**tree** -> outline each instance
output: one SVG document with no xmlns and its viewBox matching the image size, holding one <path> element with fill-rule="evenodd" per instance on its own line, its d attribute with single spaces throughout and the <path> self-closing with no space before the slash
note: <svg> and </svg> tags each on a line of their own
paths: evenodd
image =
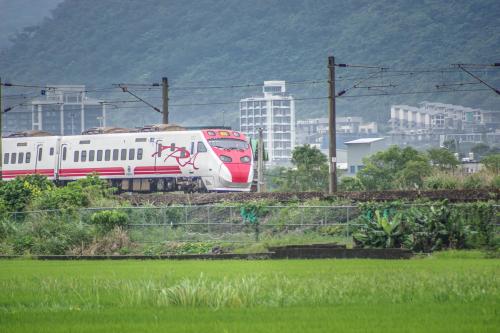
<svg viewBox="0 0 500 333">
<path fill-rule="evenodd" d="M 458 152 L 458 145 L 456 140 L 451 139 L 443 142 L 443 147 L 449 151 Z"/>
<path fill-rule="evenodd" d="M 455 168 L 459 163 L 457 159 L 452 152 L 445 148 L 430 148 L 427 152 L 429 158 L 432 164 L 439 167 L 442 170 Z"/>
<path fill-rule="evenodd" d="M 318 149 L 309 145 L 297 146 L 292 153 L 292 160 L 293 168 L 290 169 L 278 168 L 273 169 L 268 175 L 269 181 L 281 191 L 321 191 L 326 190 L 328 183 L 328 172 L 327 157 Z"/>
<path fill-rule="evenodd" d="M 471 148 L 471 152 L 473 152 L 475 156 L 475 158 L 479 159 L 481 157 L 487 154 L 490 149 L 490 148 L 487 144 L 483 143 L 480 143 Z"/>
<path fill-rule="evenodd" d="M 359 178 L 354 176 L 355 177 L 345 177 L 341 178 L 341 181 L 339 185 L 339 189 L 342 191 L 362 191 L 365 189 L 363 184 L 360 180 Z"/>
<path fill-rule="evenodd" d="M 393 146 L 385 151 L 378 152 L 370 157 L 364 159 L 365 166 L 358 174 L 360 181 L 367 190 L 385 190 L 399 188 L 407 188 L 420 187 L 423 182 L 423 178 L 431 173 L 431 170 L 427 156 L 411 147 L 401 148 L 397 146 Z"/>
<path fill-rule="evenodd" d="M 483 163 L 487 170 L 493 172 L 498 175 L 498 174 L 500 170 L 500 154 L 494 154 L 486 157 L 481 160 L 482 164 Z"/>
</svg>

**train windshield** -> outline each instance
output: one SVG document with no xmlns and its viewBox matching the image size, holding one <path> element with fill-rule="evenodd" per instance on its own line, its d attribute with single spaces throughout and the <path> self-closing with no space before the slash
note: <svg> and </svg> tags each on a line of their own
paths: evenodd
<svg viewBox="0 0 500 333">
<path fill-rule="evenodd" d="M 231 149 L 239 150 L 243 150 L 248 149 L 249 146 L 247 142 L 242 140 L 234 139 L 210 139 L 208 141 L 211 146 L 214 147 L 222 149 L 226 149 L 233 150 Z"/>
</svg>

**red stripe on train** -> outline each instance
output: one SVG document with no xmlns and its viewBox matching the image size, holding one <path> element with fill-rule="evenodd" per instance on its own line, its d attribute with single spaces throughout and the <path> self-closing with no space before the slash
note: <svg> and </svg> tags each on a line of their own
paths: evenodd
<svg viewBox="0 0 500 333">
<path fill-rule="evenodd" d="M 2 173 L 2 178 L 14 178 L 18 176 L 22 176 L 36 174 L 48 176 L 53 176 L 54 174 L 54 169 L 40 169 L 36 170 L 3 170 Z"/>
<path fill-rule="evenodd" d="M 142 167 L 138 167 L 134 168 L 134 174 L 138 175 L 157 174 L 180 174 L 181 170 L 179 166 L 140 166 Z"/>
<path fill-rule="evenodd" d="M 109 168 L 82 168 L 60 169 L 58 174 L 62 177 L 85 176 L 94 173 L 101 175 L 109 175 L 107 176 L 116 175 L 125 175 L 124 169 L 120 167 L 113 167 Z"/>
</svg>

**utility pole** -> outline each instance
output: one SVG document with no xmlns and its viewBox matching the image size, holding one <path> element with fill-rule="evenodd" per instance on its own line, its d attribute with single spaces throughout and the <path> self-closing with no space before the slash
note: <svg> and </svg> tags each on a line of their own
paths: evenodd
<svg viewBox="0 0 500 333">
<path fill-rule="evenodd" d="M 2 105 L 2 81 L 0 76 L 0 183 L 3 179 L 3 163 L 2 136 L 2 127 L 3 125 L 2 120 L 4 111 Z"/>
<path fill-rule="evenodd" d="M 263 162 L 264 156 L 263 149 L 264 151 L 263 144 L 263 129 L 259 127 L 258 132 L 258 154 L 257 167 L 258 175 L 257 192 L 260 192 L 259 193 L 264 191 L 263 170 L 263 166 L 264 166 Z"/>
<path fill-rule="evenodd" d="M 328 80 L 329 86 L 328 96 L 329 102 L 329 168 L 329 194 L 337 193 L 337 178 L 336 167 L 337 163 L 336 152 L 336 112 L 335 89 L 335 58 L 331 55 L 328 59 L 328 66 L 329 76 Z"/>
<path fill-rule="evenodd" d="M 168 124 L 169 122 L 168 99 L 169 101 L 168 94 L 168 78 L 163 76 L 162 81 L 162 90 L 163 110 L 162 108 L 163 116 L 163 124 Z"/>
</svg>

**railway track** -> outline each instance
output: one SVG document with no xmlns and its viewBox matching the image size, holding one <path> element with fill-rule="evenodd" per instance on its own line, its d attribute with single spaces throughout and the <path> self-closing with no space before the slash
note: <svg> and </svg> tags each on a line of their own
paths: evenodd
<svg viewBox="0 0 500 333">
<path fill-rule="evenodd" d="M 420 199 L 439 200 L 447 199 L 451 202 L 460 202 L 483 201 L 493 200 L 497 202 L 500 198 L 500 189 L 472 189 L 468 190 L 436 190 L 414 191 L 376 191 L 354 192 L 339 192 L 332 196 L 322 192 L 279 192 L 257 193 L 253 192 L 247 193 L 195 193 L 191 194 L 177 193 L 157 193 L 141 194 L 135 193 L 131 194 L 127 193 L 120 194 L 120 198 L 128 201 L 132 204 L 137 206 L 146 204 L 161 205 L 199 205 L 212 204 L 226 202 L 243 202 L 255 200 L 273 200 L 279 202 L 289 202 L 304 201 L 312 199 L 331 200 L 341 199 L 353 202 L 380 201 L 406 200 L 411 201 Z"/>
</svg>

